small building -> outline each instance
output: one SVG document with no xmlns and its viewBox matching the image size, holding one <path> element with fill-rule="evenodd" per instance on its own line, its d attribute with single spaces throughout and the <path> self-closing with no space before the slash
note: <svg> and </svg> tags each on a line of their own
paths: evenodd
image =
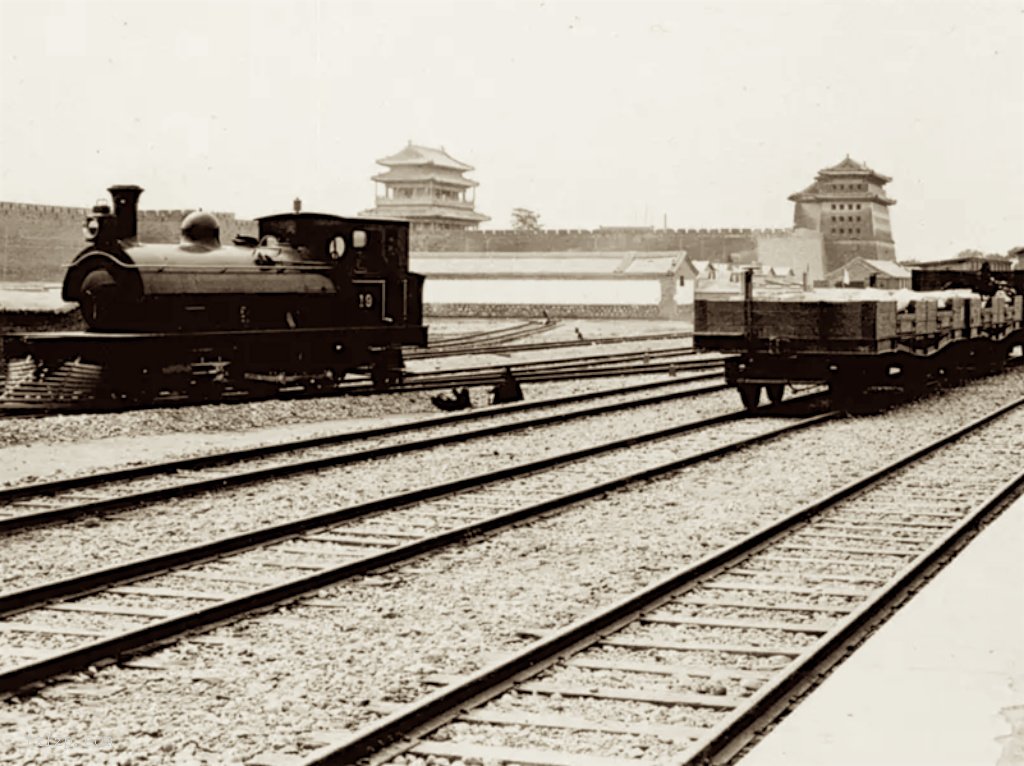
<svg viewBox="0 0 1024 766">
<path fill-rule="evenodd" d="M 692 309 L 697 270 L 684 251 L 596 251 L 551 253 L 546 252 L 412 252 L 410 258 L 411 269 L 427 277 L 423 299 L 429 314 L 437 316 L 518 316 L 656 318 L 688 318 Z"/>
<path fill-rule="evenodd" d="M 857 258 L 826 275 L 823 281 L 826 286 L 875 287 L 886 289 L 910 289 L 912 282 L 912 273 L 902 265 L 889 261 Z"/>
<path fill-rule="evenodd" d="M 928 270 L 980 271 L 987 265 L 991 271 L 1008 271 L 1013 269 L 1016 259 L 1010 256 L 990 255 L 970 255 L 934 261 L 906 262 L 906 265 L 915 269 Z"/>
<path fill-rule="evenodd" d="M 412 231 L 436 231 L 472 229 L 491 218 L 475 211 L 475 189 L 479 183 L 463 176 L 474 168 L 451 157 L 445 150 L 415 145 L 411 142 L 398 153 L 376 160 L 388 170 L 372 177 L 377 187 L 375 208 L 360 212 L 362 216 L 410 221 Z"/>
<path fill-rule="evenodd" d="M 819 171 L 815 181 L 805 189 L 789 196 L 789 200 L 795 202 L 794 221 L 796 228 L 818 231 L 823 235 L 825 252 L 824 273 L 829 274 L 857 258 L 895 262 L 896 258 L 888 208 L 896 202 L 887 196 L 883 187 L 893 179 L 847 157 L 838 164 Z"/>
</svg>

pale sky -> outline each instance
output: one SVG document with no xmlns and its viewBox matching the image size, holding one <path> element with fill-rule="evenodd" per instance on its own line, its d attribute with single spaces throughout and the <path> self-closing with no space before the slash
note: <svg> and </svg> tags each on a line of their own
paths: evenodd
<svg viewBox="0 0 1024 766">
<path fill-rule="evenodd" d="M 351 216 L 373 205 L 375 161 L 412 142 L 441 147 L 476 169 L 478 210 L 492 217 L 487 228 L 507 228 L 513 206 L 535 209 L 548 229 L 651 224 L 675 227 L 790 227 L 794 218 L 788 195 L 809 185 L 818 170 L 850 156 L 891 177 L 893 231 L 900 259 L 949 257 L 966 247 L 1001 253 L 1024 242 L 1024 0 L 957 0 L 953 2 L 780 0 L 717 2 L 487 2 L 291 0 L 0 0 L 0 200 L 88 206 L 113 182 L 145 186 L 142 207 L 229 210 L 248 217 L 287 210 L 298 195 L 307 209 Z"/>
</svg>

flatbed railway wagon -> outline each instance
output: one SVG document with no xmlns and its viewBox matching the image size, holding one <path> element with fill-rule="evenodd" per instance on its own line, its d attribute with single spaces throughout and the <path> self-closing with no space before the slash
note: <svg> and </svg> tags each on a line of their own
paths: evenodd
<svg viewBox="0 0 1024 766">
<path fill-rule="evenodd" d="M 774 404 L 782 400 L 787 389 L 827 385 L 837 406 L 847 409 L 870 408 L 893 397 L 903 398 L 921 393 L 932 382 L 965 378 L 1001 370 L 1012 353 L 1019 353 L 1024 336 L 1024 297 L 999 291 L 987 297 L 964 289 L 929 292 L 837 289 L 795 290 L 789 293 L 755 296 L 752 275 L 746 272 L 743 294 L 695 302 L 694 344 L 697 349 L 732 354 L 725 362 L 726 384 L 736 388 L 744 406 L 751 410 L 759 405 L 763 391 Z"/>
</svg>

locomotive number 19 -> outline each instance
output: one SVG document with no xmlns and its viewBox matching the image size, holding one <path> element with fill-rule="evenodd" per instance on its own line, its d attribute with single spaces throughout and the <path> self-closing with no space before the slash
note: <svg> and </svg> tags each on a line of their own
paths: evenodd
<svg viewBox="0 0 1024 766">
<path fill-rule="evenodd" d="M 354 283 L 355 291 L 355 304 L 354 309 L 359 312 L 366 319 L 372 318 L 377 319 L 382 319 L 385 305 L 384 281 L 372 280 L 360 280 Z"/>
</svg>

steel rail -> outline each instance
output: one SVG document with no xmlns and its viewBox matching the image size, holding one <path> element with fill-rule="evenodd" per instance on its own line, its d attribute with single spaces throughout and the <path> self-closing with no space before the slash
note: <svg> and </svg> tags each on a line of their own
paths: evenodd
<svg viewBox="0 0 1024 766">
<path fill-rule="evenodd" d="M 97 484 L 183 470 L 188 470 L 272 455 L 295 450 L 340 444 L 357 440 L 391 435 L 426 428 L 445 426 L 549 407 L 566 405 L 626 394 L 637 393 L 711 378 L 717 376 L 694 376 L 690 378 L 653 382 L 560 397 L 544 399 L 415 420 L 400 424 L 290 441 L 272 445 L 229 451 L 196 457 L 167 461 L 84 476 L 29 484 L 0 489 L 0 503 L 23 497 L 93 486 Z M 711 392 L 728 388 L 724 385 L 701 387 L 700 392 Z"/>
<path fill-rule="evenodd" d="M 302 762 L 304 766 L 322 766 L 355 763 L 401 740 L 421 737 L 456 717 L 462 710 L 480 705 L 567 656 L 579 652 L 696 585 L 703 578 L 724 569 L 751 554 L 822 511 L 869 488 L 901 469 L 972 433 L 1024 404 L 1023 398 L 978 419 L 801 508 L 788 515 L 766 525 L 736 543 L 712 553 L 645 588 L 544 637 L 506 659 L 483 668 L 459 682 L 448 685 L 363 728 L 346 741 L 320 749 Z M 749 725 L 751 718 L 761 716 L 767 706 L 778 704 L 778 694 L 767 689 L 755 696 L 760 702 L 758 710 L 715 733 L 714 742 L 687 751 L 683 763 L 701 763 L 727 743 L 739 727 Z M 994 495 L 1002 499 L 1019 491 L 1024 478 L 1021 474 Z M 800 683 L 804 677 L 798 673 L 770 687 L 779 693 Z M 846 642 L 854 629 L 853 625 L 833 631 L 840 643 Z M 799 664 L 804 673 L 812 667 L 816 651 Z M 922 568 L 915 564 L 900 579 L 901 587 L 905 587 L 911 570 L 918 571 Z M 859 612 L 848 621 L 862 626 L 867 617 Z M 831 645 L 827 651 L 834 652 L 837 646 Z"/>
<path fill-rule="evenodd" d="M 620 367 L 582 367 L 578 369 L 568 369 L 555 372 L 515 373 L 519 383 L 549 383 L 562 381 L 614 377 L 626 377 L 640 375 L 675 374 L 681 371 L 716 370 L 715 377 L 722 377 L 724 365 L 721 361 L 710 361 L 704 362 L 660 362 L 655 364 L 635 365 Z M 502 379 L 502 374 L 492 373 L 456 375 L 421 381 L 411 380 L 391 390 L 397 393 L 444 390 L 457 386 L 474 387 L 497 385 Z M 367 383 L 346 390 L 351 394 L 380 394 Z"/>
<path fill-rule="evenodd" d="M 437 380 L 432 383 L 413 386 L 398 384 L 383 391 L 368 381 L 355 381 L 337 384 L 334 388 L 323 390 L 280 390 L 265 394 L 252 394 L 245 392 L 230 392 L 217 399 L 201 400 L 180 396 L 167 396 L 146 402 L 87 402 L 83 403 L 55 402 L 48 403 L 0 402 L 0 419 L 35 418 L 59 414 L 64 415 L 98 413 L 110 413 L 161 408 L 189 407 L 216 404 L 248 403 L 276 400 L 297 400 L 358 395 L 379 395 L 387 393 L 402 393 L 442 389 L 457 385 L 496 385 L 500 380 L 500 374 L 480 372 L 475 379 L 462 378 L 447 380 Z M 554 382 L 568 379 L 622 376 L 678 371 L 685 368 L 686 363 L 632 366 L 617 369 L 609 367 L 588 372 L 565 372 L 555 375 L 546 376 L 538 372 L 530 373 L 529 383 Z M 709 362 L 701 368 L 719 366 Z"/>
<path fill-rule="evenodd" d="M 660 359 L 667 357 L 693 357 L 696 352 L 689 348 L 672 348 L 647 351 L 624 352 L 617 354 L 611 354 L 561 358 L 552 360 L 526 361 L 517 363 L 497 364 L 419 372 L 410 371 L 405 374 L 406 379 L 423 377 L 440 374 L 473 373 L 486 374 L 503 372 L 507 367 L 516 373 L 533 373 L 559 370 L 563 368 L 581 368 L 588 369 L 605 365 L 613 365 L 637 360 Z M 709 359 L 694 360 L 688 359 L 678 363 L 692 366 L 710 362 L 724 364 L 724 356 L 708 353 Z"/>
<path fill-rule="evenodd" d="M 438 349 L 438 353 L 430 354 L 430 345 L 424 352 L 418 349 L 405 353 L 405 359 L 436 358 L 444 356 L 465 355 L 471 355 L 479 353 L 495 353 L 540 350 L 597 345 L 614 345 L 657 340 L 671 340 L 692 338 L 693 332 L 679 332 L 632 336 L 605 336 L 582 340 L 555 341 L 544 343 L 505 345 L 497 345 L 490 347 L 475 347 L 466 350 L 460 349 L 454 349 L 450 352 L 446 349 Z"/>
<path fill-rule="evenodd" d="M 678 436 L 701 429 L 746 419 L 751 415 L 744 409 L 651 432 L 564 453 L 354 505 L 296 520 L 228 536 L 211 542 L 129 562 L 9 593 L 0 593 L 0 616 L 38 606 L 48 600 L 86 594 L 92 590 L 167 571 L 185 564 L 192 564 L 267 544 L 352 519 L 478 488 L 500 481 L 524 476 L 605 453 L 648 442 Z M 698 457 L 704 459 L 710 453 L 701 453 Z M 742 447 L 750 444 L 737 442 Z"/>
<path fill-rule="evenodd" d="M 680 372 L 714 371 L 714 376 L 723 377 L 724 368 L 721 362 L 709 362 L 689 365 L 685 367 L 673 362 L 662 362 L 656 364 L 621 367 L 568 369 L 554 373 L 516 373 L 517 382 L 524 384 L 549 383 L 560 381 L 643 375 L 676 374 Z M 501 382 L 502 378 L 501 374 L 481 375 L 466 374 L 420 381 L 414 380 L 403 384 L 400 390 L 403 394 L 421 391 L 446 390 L 456 386 L 473 387 L 493 386 Z M 351 393 L 370 393 L 369 389 L 362 389 Z"/>
<path fill-rule="evenodd" d="M 103 661 L 112 660 L 186 633 L 204 629 L 247 613 L 271 607 L 354 576 L 409 559 L 465 539 L 486 534 L 520 522 L 640 482 L 795 432 L 834 418 L 838 414 L 830 411 L 750 437 L 537 503 L 451 529 L 353 561 L 176 616 L 119 635 L 108 637 L 0 673 L 0 693 L 9 694 L 29 685 Z M 224 540 L 202 546 L 116 567 L 117 575 L 105 570 L 74 578 L 73 589 L 96 589 L 96 583 L 118 576 L 120 582 L 154 572 L 166 571 L 178 565 L 217 558 L 228 543 Z M 453 482 L 291 523 L 289 534 L 353 517 L 480 485 L 478 476 Z M 51 601 L 70 587 L 60 582 L 5 596 L 1 602 L 6 610 L 24 611 L 26 605 Z M 705 420 L 582 450 L 575 459 L 674 435 L 708 425 Z M 542 470 L 546 465 L 567 460 L 563 455 L 493 473 L 489 477 Z M 229 539 L 235 550 L 256 547 L 269 532 L 258 530 Z M 743 411 L 717 417 L 720 422 L 747 418 L 750 414 Z M 282 524 L 273 531 L 274 539 L 282 537 Z"/>
<path fill-rule="evenodd" d="M 558 412 L 526 420 L 503 423 L 458 433 L 424 438 L 412 441 L 330 456 L 299 460 L 197 480 L 54 508 L 0 519 L 0 535 L 65 520 L 86 514 L 108 511 L 181 497 L 329 468 L 369 461 L 526 429 L 560 424 L 569 420 L 623 411 L 691 397 L 720 389 L 714 385 L 699 389 L 671 392 L 567 412 Z"/>
<path fill-rule="evenodd" d="M 432 344 L 428 341 L 427 350 L 440 347 L 444 349 L 466 347 L 474 348 L 481 343 L 488 343 L 510 341 L 544 333 L 556 328 L 557 324 L 537 320 L 533 320 L 508 328 L 498 329 L 447 339 L 440 339 Z"/>
<path fill-rule="evenodd" d="M 427 352 L 412 353 L 404 355 L 410 359 L 418 359 L 460 355 L 469 356 L 492 353 L 513 353 L 526 351 L 547 350 L 567 348 L 581 348 L 602 345 L 627 345 L 650 341 L 685 341 L 691 338 L 693 334 L 665 334 L 661 335 L 594 339 L 594 341 L 578 340 L 528 344 L 508 344 L 489 346 L 472 347 L 465 350 L 460 349 L 457 355 L 453 349 L 450 353 L 446 348 L 432 356 Z M 692 344 L 681 348 L 693 349 Z M 629 353 L 624 350 L 617 353 Z"/>
<path fill-rule="evenodd" d="M 490 340 L 507 336 L 518 337 L 520 333 L 536 330 L 546 326 L 553 327 L 540 320 L 528 320 L 511 326 L 495 328 L 478 332 L 442 336 L 428 344 L 428 348 L 433 346 L 444 345 L 472 344 L 480 340 Z"/>
</svg>

